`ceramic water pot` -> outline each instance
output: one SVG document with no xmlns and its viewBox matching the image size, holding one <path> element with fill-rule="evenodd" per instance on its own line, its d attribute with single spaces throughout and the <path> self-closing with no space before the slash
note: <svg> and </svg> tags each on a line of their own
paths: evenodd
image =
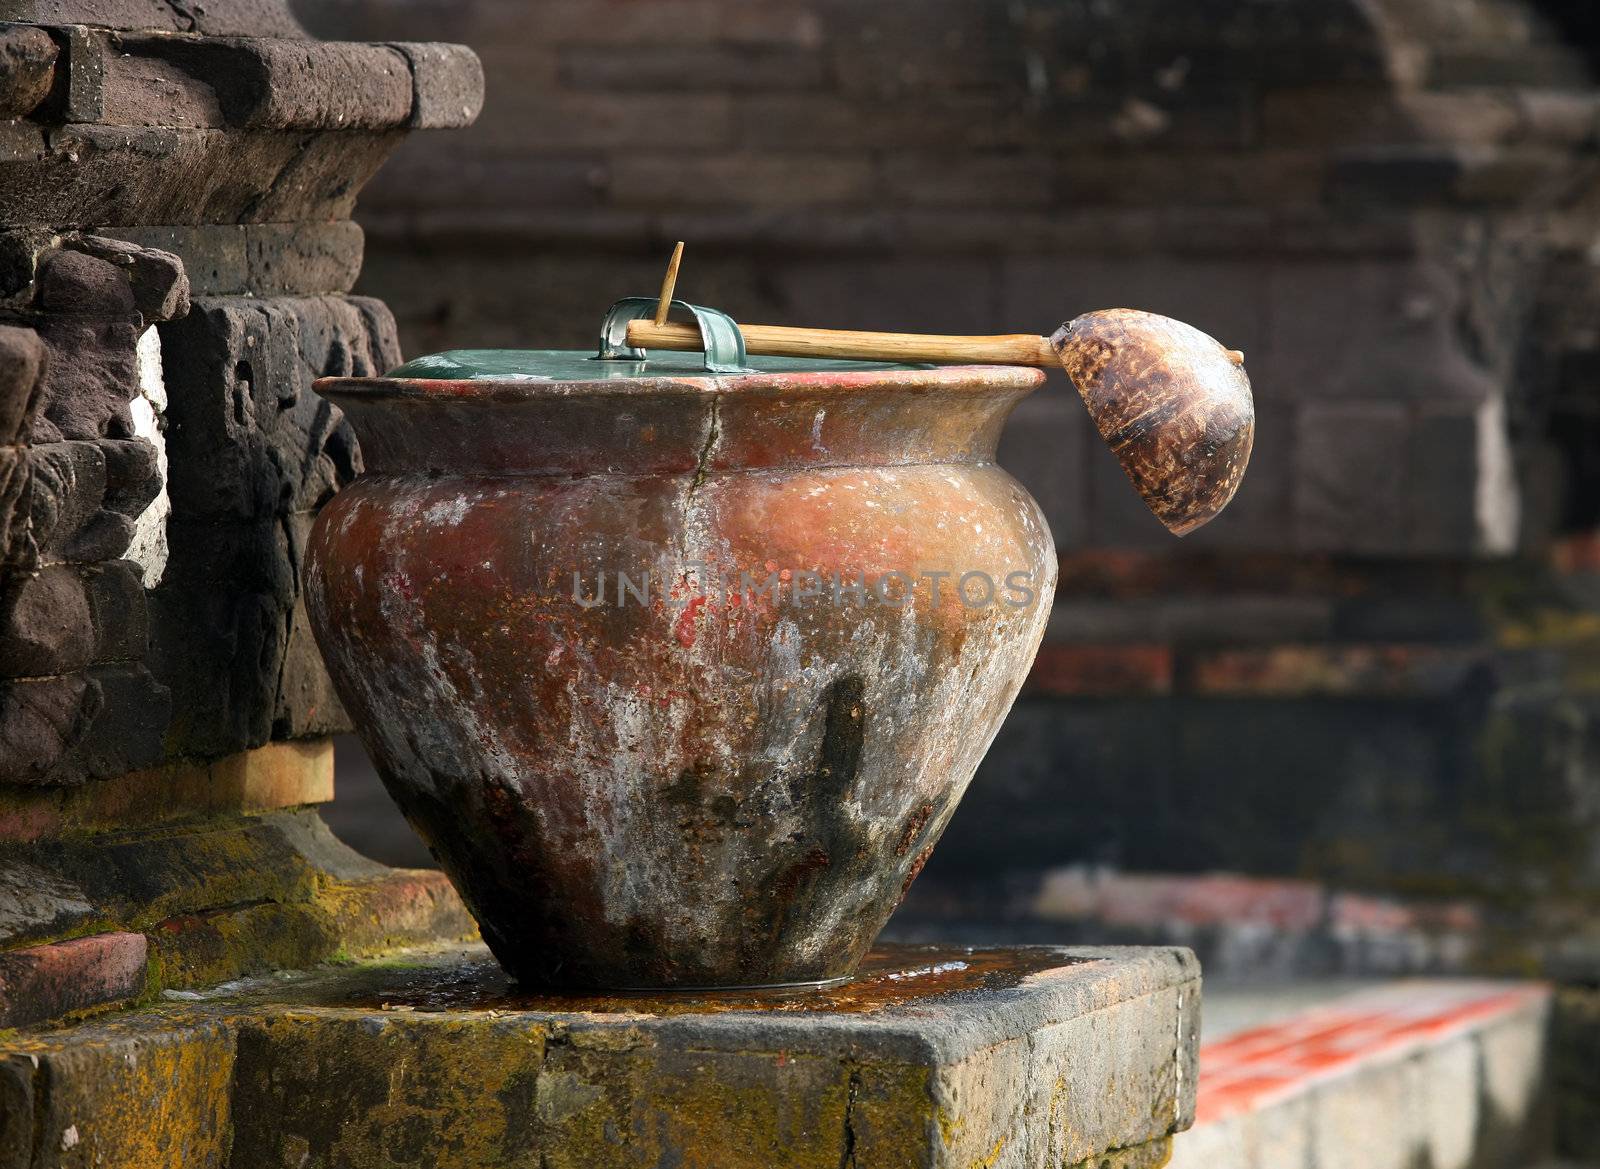
<svg viewBox="0 0 1600 1169">
<path fill-rule="evenodd" d="M 322 380 L 317 389 L 344 409 L 359 437 L 366 471 L 323 509 L 310 540 L 307 595 L 316 635 L 339 692 L 393 797 L 456 884 L 500 962 L 523 983 L 575 987 L 757 986 L 829 981 L 853 971 L 927 859 L 1024 680 L 1044 629 L 1057 576 L 1052 538 L 1038 506 L 993 459 L 1006 415 L 1044 379 L 1038 370 L 1002 367 L 916 369 L 757 359 L 758 372 L 712 377 L 682 358 L 606 364 L 575 354 L 475 354 L 423 358 L 388 378 Z"/>
</svg>

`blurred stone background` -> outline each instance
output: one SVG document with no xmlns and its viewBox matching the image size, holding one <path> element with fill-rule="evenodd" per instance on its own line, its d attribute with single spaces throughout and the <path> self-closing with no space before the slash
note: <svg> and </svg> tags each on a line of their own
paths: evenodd
<svg viewBox="0 0 1600 1169">
<path fill-rule="evenodd" d="M 1045 330 L 1084 310 L 1126 304 L 1182 317 L 1246 353 L 1261 416 L 1255 458 L 1233 507 L 1204 531 L 1176 542 L 1146 513 L 1062 381 L 1019 408 L 1001 458 L 1045 505 L 1063 557 L 1059 603 L 1032 681 L 900 918 L 902 931 L 1106 936 L 1107 924 L 1199 940 L 1210 973 L 1232 965 L 1600 967 L 1592 932 L 1600 880 L 1600 541 L 1600 200 L 1594 7 L 1513 0 L 877 0 L 316 0 L 299 15 L 321 37 L 465 41 L 483 57 L 489 96 L 472 130 L 407 142 L 361 197 L 367 261 L 358 288 L 392 306 L 407 356 L 454 346 L 589 346 L 606 304 L 655 289 L 673 239 L 689 241 L 679 294 L 751 322 L 962 332 Z M 374 857 L 426 864 L 346 739 L 330 822 Z M 1166 874 L 1220 874 L 1224 885 L 1167 885 Z M 1293 943 L 1251 944 L 1235 935 L 1255 928 Z"/>
</svg>

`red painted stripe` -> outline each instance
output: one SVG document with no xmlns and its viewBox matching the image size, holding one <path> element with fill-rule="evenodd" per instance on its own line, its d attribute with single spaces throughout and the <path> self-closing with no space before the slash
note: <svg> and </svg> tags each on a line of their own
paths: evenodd
<svg viewBox="0 0 1600 1169">
<path fill-rule="evenodd" d="M 1389 985 L 1277 1023 L 1233 1035 L 1201 1049 L 1196 1124 L 1212 1123 L 1302 1091 L 1315 1082 L 1348 1072 L 1366 1061 L 1441 1039 L 1549 998 L 1549 989 L 1541 984 L 1495 984 L 1476 982 L 1418 982 Z"/>
</svg>

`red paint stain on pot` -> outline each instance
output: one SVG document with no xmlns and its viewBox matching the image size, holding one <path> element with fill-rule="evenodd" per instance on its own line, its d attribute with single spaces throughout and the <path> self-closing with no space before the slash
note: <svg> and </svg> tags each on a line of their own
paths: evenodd
<svg viewBox="0 0 1600 1169">
<path fill-rule="evenodd" d="M 694 647 L 698 634 L 698 621 L 710 598 L 708 594 L 690 598 L 679 616 L 675 625 L 675 635 L 679 644 L 687 649 Z"/>
</svg>

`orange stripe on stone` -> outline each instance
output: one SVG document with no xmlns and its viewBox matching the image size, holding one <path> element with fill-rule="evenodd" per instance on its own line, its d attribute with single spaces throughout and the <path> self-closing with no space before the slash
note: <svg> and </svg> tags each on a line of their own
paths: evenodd
<svg viewBox="0 0 1600 1169">
<path fill-rule="evenodd" d="M 1201 1125 L 1262 1107 L 1269 1101 L 1302 1091 L 1321 1079 L 1341 1074 L 1364 1062 L 1428 1041 L 1434 1041 L 1499 1016 L 1508 1016 L 1549 996 L 1549 989 L 1541 984 L 1514 985 L 1458 982 L 1419 982 L 1385 987 L 1274 1024 L 1239 1033 L 1201 1048 L 1196 1125 Z"/>
</svg>

